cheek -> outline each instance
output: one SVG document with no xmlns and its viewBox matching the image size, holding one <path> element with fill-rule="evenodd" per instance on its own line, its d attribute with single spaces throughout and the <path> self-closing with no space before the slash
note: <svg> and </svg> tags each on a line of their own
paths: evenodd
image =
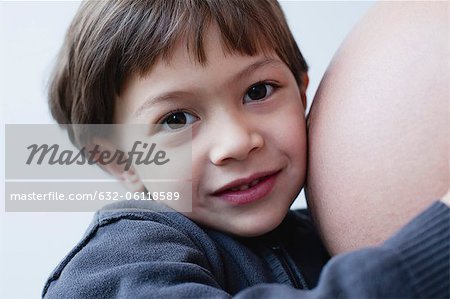
<svg viewBox="0 0 450 299">
<path fill-rule="evenodd" d="M 284 149 L 290 160 L 294 169 L 298 174 L 301 178 L 301 184 L 303 184 L 305 179 L 307 166 L 307 140 L 305 124 L 304 119 L 299 121 L 295 121 L 291 123 L 290 129 L 283 139 L 284 143 Z"/>
<path fill-rule="evenodd" d="M 202 142 L 200 139 L 193 141 L 192 148 L 192 202 L 194 206 L 202 205 L 202 200 L 198 197 L 205 192 L 206 192 L 204 186 L 210 186 L 211 182 L 209 181 L 210 175 L 207 175 L 207 170 L 210 163 L 206 149 L 207 149 L 207 144 Z"/>
<path fill-rule="evenodd" d="M 277 160 L 284 166 L 286 171 L 285 184 L 290 184 L 285 186 L 284 192 L 295 197 L 298 191 L 298 188 L 304 184 L 306 176 L 307 164 L 307 146 L 306 123 L 302 106 L 298 104 L 300 101 L 293 103 L 284 107 L 278 111 L 278 113 L 271 118 L 271 124 L 270 128 L 266 128 L 266 144 L 271 154 L 271 159 Z"/>
<path fill-rule="evenodd" d="M 275 133 L 273 135 L 278 145 L 293 161 L 306 165 L 307 144 L 306 123 L 303 108 L 299 106 L 287 107 L 279 118 L 283 120 L 277 122 L 273 128 Z"/>
</svg>

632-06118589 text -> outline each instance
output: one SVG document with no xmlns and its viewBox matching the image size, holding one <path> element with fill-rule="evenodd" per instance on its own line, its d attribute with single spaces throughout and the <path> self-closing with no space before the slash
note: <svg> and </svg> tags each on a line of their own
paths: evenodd
<svg viewBox="0 0 450 299">
<path fill-rule="evenodd" d="M 151 192 L 150 191 L 144 192 L 124 192 L 123 194 L 119 192 L 99 191 L 92 193 L 71 193 L 55 192 L 51 191 L 46 193 L 39 193 L 35 192 L 27 193 L 10 193 L 10 201 L 97 201 L 95 200 L 104 201 L 133 200 L 167 201 L 178 201 L 181 197 L 179 192 L 162 191 L 158 192 L 157 191 Z"/>
</svg>

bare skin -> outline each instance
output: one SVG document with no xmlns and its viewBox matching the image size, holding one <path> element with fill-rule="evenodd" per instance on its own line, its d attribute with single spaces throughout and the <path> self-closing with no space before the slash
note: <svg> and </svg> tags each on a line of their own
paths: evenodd
<svg viewBox="0 0 450 299">
<path fill-rule="evenodd" d="M 450 96 L 449 85 L 448 2 L 385 3 L 376 5 L 348 37 L 330 65 L 316 95 L 309 117 L 309 168 L 307 180 L 307 198 L 325 242 L 331 253 L 335 254 L 366 246 L 379 244 L 434 201 L 443 197 L 450 187 L 449 153 L 449 102 Z M 448 192 L 443 201 L 449 205 Z"/>
<path fill-rule="evenodd" d="M 442 197 L 442 202 L 446 204 L 448 206 L 450 206 L 450 189 L 449 189 L 446 194 Z"/>
</svg>

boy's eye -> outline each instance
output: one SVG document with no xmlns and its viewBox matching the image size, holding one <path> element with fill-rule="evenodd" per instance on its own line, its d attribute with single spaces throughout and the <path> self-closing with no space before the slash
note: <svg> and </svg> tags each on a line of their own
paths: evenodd
<svg viewBox="0 0 450 299">
<path fill-rule="evenodd" d="M 246 94 L 245 95 L 244 99 L 244 103 L 254 101 L 258 101 L 263 99 L 272 94 L 274 90 L 274 86 L 271 85 L 266 83 L 259 83 L 250 87 Z"/>
<path fill-rule="evenodd" d="M 166 130 L 177 130 L 182 128 L 193 123 L 197 120 L 197 117 L 196 117 L 189 113 L 184 111 L 175 111 L 173 112 L 172 112 L 162 120 L 161 125 L 162 123 L 162 128 Z"/>
</svg>

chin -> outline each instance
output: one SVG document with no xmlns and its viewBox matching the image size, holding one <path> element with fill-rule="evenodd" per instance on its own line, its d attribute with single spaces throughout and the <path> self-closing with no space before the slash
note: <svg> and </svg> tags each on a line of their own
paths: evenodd
<svg viewBox="0 0 450 299">
<path fill-rule="evenodd" d="M 236 222 L 236 224 L 229 233 L 242 237 L 256 237 L 262 235 L 271 231 L 280 225 L 283 220 L 288 212 L 288 208 L 283 210 L 279 209 L 272 208 L 272 209 L 259 213 L 255 213 L 251 215 L 245 217 Z"/>
</svg>

